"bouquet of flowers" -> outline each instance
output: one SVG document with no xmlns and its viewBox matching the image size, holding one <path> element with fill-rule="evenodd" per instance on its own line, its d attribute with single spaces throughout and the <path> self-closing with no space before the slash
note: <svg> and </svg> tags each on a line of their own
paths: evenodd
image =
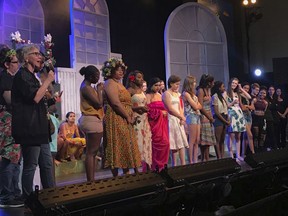
<svg viewBox="0 0 288 216">
<path fill-rule="evenodd" d="M 44 64 L 49 70 L 53 70 L 54 72 L 54 66 L 56 62 L 56 61 L 53 56 L 52 49 L 52 48 L 54 45 L 53 41 L 52 43 L 52 38 L 51 34 L 46 34 L 48 35 L 44 36 L 44 41 L 41 42 L 41 44 L 44 48 L 45 49 L 44 54 L 45 59 Z"/>
</svg>

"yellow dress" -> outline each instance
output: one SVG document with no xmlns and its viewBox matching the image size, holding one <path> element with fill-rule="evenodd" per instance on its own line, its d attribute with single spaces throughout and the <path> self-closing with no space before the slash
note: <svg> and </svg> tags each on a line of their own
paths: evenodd
<svg viewBox="0 0 288 216">
<path fill-rule="evenodd" d="M 140 153 L 138 147 L 136 135 L 132 125 L 127 123 L 126 119 L 122 118 L 120 115 L 116 114 L 108 103 L 104 119 L 106 136 L 105 161 L 105 167 L 118 168 L 133 168 L 141 166 L 141 160 Z M 132 110 L 131 97 L 129 92 L 125 89 L 121 89 L 119 92 L 119 98 L 126 111 L 132 116 L 133 111 Z"/>
</svg>

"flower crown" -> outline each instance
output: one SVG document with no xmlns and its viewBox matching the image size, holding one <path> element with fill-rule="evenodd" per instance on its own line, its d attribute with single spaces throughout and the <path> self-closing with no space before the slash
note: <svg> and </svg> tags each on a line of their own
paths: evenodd
<svg viewBox="0 0 288 216">
<path fill-rule="evenodd" d="M 5 58 L 11 58 L 12 56 L 16 56 L 16 51 L 13 49 L 11 49 L 6 53 Z"/>
<path fill-rule="evenodd" d="M 111 73 L 112 69 L 115 69 L 117 67 L 122 67 L 125 71 L 127 68 L 127 67 L 123 61 L 122 59 L 118 58 L 110 58 L 108 61 L 104 62 L 104 64 L 101 69 L 102 73 L 102 75 L 105 80 L 111 77 Z"/>
</svg>

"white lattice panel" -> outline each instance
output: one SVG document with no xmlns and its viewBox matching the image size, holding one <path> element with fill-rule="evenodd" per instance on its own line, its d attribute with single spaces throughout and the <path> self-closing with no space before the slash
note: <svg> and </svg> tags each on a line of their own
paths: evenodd
<svg viewBox="0 0 288 216">
<path fill-rule="evenodd" d="M 64 120 L 67 112 L 72 111 L 76 113 L 76 117 L 80 116 L 79 99 L 79 89 L 76 88 L 76 74 L 77 76 L 75 69 L 71 68 L 62 68 L 58 67 L 57 70 L 57 78 L 60 85 L 60 88 L 63 93 L 61 99 L 61 115 L 62 113 L 61 119 Z"/>
</svg>

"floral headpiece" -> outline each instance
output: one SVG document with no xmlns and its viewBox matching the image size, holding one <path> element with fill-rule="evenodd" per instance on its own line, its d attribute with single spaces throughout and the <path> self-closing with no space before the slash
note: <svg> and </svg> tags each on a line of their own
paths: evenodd
<svg viewBox="0 0 288 216">
<path fill-rule="evenodd" d="M 12 56 L 16 56 L 16 51 L 13 49 L 11 49 L 6 53 L 5 58 L 11 58 Z"/>
<path fill-rule="evenodd" d="M 130 82 L 134 82 L 136 78 L 135 79 L 135 75 L 130 75 L 128 78 Z"/>
<path fill-rule="evenodd" d="M 114 58 L 110 58 L 109 60 L 105 62 L 101 69 L 102 73 L 102 75 L 104 79 L 105 80 L 111 77 L 111 70 L 117 67 L 122 67 L 125 71 L 127 68 L 127 67 L 123 61 L 122 59 Z"/>
</svg>

